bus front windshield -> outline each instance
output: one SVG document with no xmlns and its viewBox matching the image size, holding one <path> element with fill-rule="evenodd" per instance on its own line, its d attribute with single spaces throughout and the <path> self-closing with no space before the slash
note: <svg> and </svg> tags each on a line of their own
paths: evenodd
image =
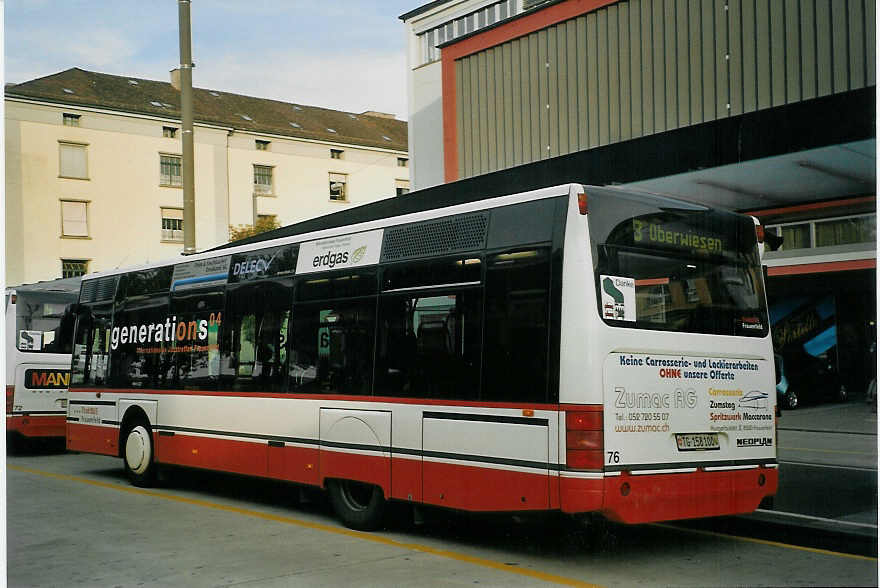
<svg viewBox="0 0 880 588">
<path fill-rule="evenodd" d="M 65 312 L 68 306 L 76 302 L 77 292 L 51 292 L 41 291 L 35 292 L 19 291 L 16 296 L 16 345 L 20 351 L 43 353 L 70 353 L 72 344 L 74 315 Z"/>
<path fill-rule="evenodd" d="M 751 218 L 680 201 L 607 189 L 588 190 L 588 214 L 600 315 L 607 324 L 622 327 L 669 331 L 759 337 L 767 335 L 768 325 L 766 304 L 754 225 Z"/>
</svg>

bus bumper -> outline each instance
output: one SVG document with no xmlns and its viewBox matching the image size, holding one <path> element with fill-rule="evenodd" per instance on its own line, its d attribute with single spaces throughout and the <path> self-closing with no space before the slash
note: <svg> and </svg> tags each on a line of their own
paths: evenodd
<svg viewBox="0 0 880 588">
<path fill-rule="evenodd" d="M 609 476 L 599 480 L 565 478 L 561 479 L 561 507 L 564 512 L 574 513 L 598 511 L 612 521 L 632 524 L 748 513 L 754 511 L 765 497 L 775 495 L 778 487 L 778 468 L 759 467 L 750 469 L 719 471 L 698 471 L 689 473 L 633 475 L 625 472 L 618 476 Z"/>
<path fill-rule="evenodd" d="M 21 416 L 7 416 L 6 421 L 6 428 L 8 434 L 14 432 L 26 437 L 30 438 L 49 437 L 65 437 L 65 415 L 41 416 L 19 415 Z"/>
</svg>

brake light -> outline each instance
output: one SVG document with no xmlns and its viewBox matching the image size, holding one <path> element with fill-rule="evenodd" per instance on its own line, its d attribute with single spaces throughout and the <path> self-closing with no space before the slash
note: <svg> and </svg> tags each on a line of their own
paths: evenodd
<svg viewBox="0 0 880 588">
<path fill-rule="evenodd" d="M 571 469 L 601 469 L 604 463 L 603 456 L 604 443 L 603 432 L 603 421 L 602 412 L 596 411 L 566 412 L 566 464 Z"/>
<path fill-rule="evenodd" d="M 761 225 L 755 225 L 755 230 L 758 244 L 759 243 L 764 243 L 765 237 L 765 231 L 763 226 Z"/>
<path fill-rule="evenodd" d="M 587 195 L 584 193 L 578 193 L 577 195 L 579 211 L 581 215 L 587 215 Z"/>
<path fill-rule="evenodd" d="M 8 415 L 12 414 L 13 410 L 14 400 L 14 386 L 7 385 L 6 390 L 6 414 Z"/>
</svg>

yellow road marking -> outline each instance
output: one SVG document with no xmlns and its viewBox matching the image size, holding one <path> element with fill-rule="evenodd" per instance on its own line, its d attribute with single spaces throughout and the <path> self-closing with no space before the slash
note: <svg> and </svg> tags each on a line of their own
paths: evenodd
<svg viewBox="0 0 880 588">
<path fill-rule="evenodd" d="M 88 484 L 93 486 L 178 502 L 262 519 L 350 537 L 385 545 L 429 554 L 496 570 L 562 585 L 586 588 L 602 588 L 598 585 L 561 576 L 508 565 L 496 561 L 414 543 L 398 541 L 384 536 L 347 529 L 319 523 L 310 522 L 290 517 L 283 516 L 196 499 L 93 480 L 77 476 L 55 473 L 9 465 L 7 469 L 51 478 Z"/>
<path fill-rule="evenodd" d="M 696 534 L 759 544 L 777 547 L 787 548 L 825 555 L 835 556 L 868 561 L 879 561 L 874 557 L 865 556 L 832 551 L 819 548 L 814 548 L 783 543 L 774 541 L 728 534 L 704 530 L 681 527 L 665 524 L 654 524 L 653 526 Z"/>
<path fill-rule="evenodd" d="M 874 453 L 868 452 L 853 451 L 841 450 L 819 449 L 810 448 L 794 447 L 779 447 L 780 450 L 799 451 L 817 452 L 826 453 L 846 454 L 855 455 L 874 455 Z"/>
</svg>

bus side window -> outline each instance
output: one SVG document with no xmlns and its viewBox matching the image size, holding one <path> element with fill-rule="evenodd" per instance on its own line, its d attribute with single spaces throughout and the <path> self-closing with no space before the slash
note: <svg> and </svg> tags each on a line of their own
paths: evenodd
<svg viewBox="0 0 880 588">
<path fill-rule="evenodd" d="M 224 291 L 202 289 L 204 290 L 187 290 L 173 295 L 170 314 L 175 322 L 171 326 L 173 340 L 169 350 L 175 358 L 176 371 L 172 386 L 188 390 L 197 390 L 212 391 L 218 388 L 220 372 L 220 329 L 223 321 L 224 301 Z"/>
<path fill-rule="evenodd" d="M 371 395 L 371 388 L 375 319 L 375 297 L 356 300 L 296 304 L 293 315 L 293 330 L 289 372 L 291 392 L 302 393 L 361 395 Z"/>
<path fill-rule="evenodd" d="M 280 392 L 286 389 L 288 337 L 291 301 L 291 287 L 274 282 L 267 282 L 257 285 L 249 285 L 228 289 L 226 317 L 223 322 L 220 366 L 221 376 L 221 390 L 264 392 Z"/>
<path fill-rule="evenodd" d="M 470 288 L 453 292 L 441 293 L 427 291 L 422 295 L 385 295 L 380 302 L 379 341 L 376 376 L 377 395 L 470 400 L 479 398 L 480 341 L 481 335 L 481 288 Z"/>
<path fill-rule="evenodd" d="M 121 277 L 117 291 L 117 305 L 114 312 L 114 324 L 110 381 L 110 385 L 116 388 L 138 388 L 159 389 L 168 388 L 174 373 L 174 354 L 169 351 L 172 343 L 169 339 L 170 329 L 163 328 L 169 315 L 169 290 L 172 267 L 168 267 L 132 272 Z"/>
<path fill-rule="evenodd" d="M 77 323 L 73 354 L 71 383 L 84 386 L 101 387 L 106 386 L 109 373 L 111 334 L 111 324 L 112 308 L 108 305 L 101 305 L 82 310 Z"/>
<path fill-rule="evenodd" d="M 544 248 L 498 254 L 491 257 L 486 277 L 486 318 L 485 335 L 487 343 L 485 350 L 482 400 L 521 402 L 547 402 L 548 373 L 550 258 L 549 251 Z"/>
</svg>

